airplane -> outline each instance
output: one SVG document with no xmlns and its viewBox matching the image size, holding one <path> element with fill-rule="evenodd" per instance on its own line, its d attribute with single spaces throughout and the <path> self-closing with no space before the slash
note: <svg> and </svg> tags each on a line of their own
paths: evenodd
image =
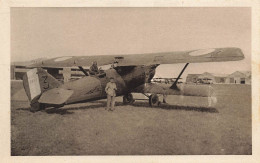
<svg viewBox="0 0 260 163">
<path fill-rule="evenodd" d="M 60 107 L 69 104 L 92 101 L 106 98 L 105 88 L 111 76 L 113 77 L 117 86 L 116 96 L 123 96 L 123 104 L 132 104 L 134 101 L 132 93 L 141 93 L 145 95 L 149 98 L 149 103 L 151 107 L 158 106 L 160 103 L 158 94 L 169 95 L 195 96 L 208 97 L 213 96 L 214 92 L 213 88 L 209 85 L 199 85 L 177 84 L 183 73 L 190 63 L 213 62 L 236 61 L 244 59 L 244 55 L 241 49 L 233 47 L 228 47 L 226 48 L 221 48 L 205 49 L 173 52 L 153 53 L 138 54 L 118 55 L 88 56 L 69 56 L 52 58 L 27 66 L 33 68 L 23 76 L 23 82 L 24 88 L 30 102 L 32 112 L 38 111 L 46 108 L 47 107 Z M 162 64 L 175 64 L 177 63 L 185 63 L 185 65 L 173 84 L 169 87 L 163 87 L 151 82 L 152 78 L 154 77 L 156 68 Z M 56 79 L 41 67 L 50 68 L 73 67 L 77 66 L 85 75 L 85 76 L 77 80 L 62 83 Z M 94 60 L 100 65 L 112 65 L 110 69 L 104 71 L 103 73 L 95 75 L 91 75 L 82 67 L 91 65 Z"/>
</svg>

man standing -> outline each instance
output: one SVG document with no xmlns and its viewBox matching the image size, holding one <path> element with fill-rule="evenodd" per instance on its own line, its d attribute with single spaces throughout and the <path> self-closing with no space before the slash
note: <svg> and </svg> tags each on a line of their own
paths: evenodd
<svg viewBox="0 0 260 163">
<path fill-rule="evenodd" d="M 115 110 L 114 109 L 115 101 L 116 92 L 115 92 L 117 89 L 115 82 L 113 77 L 110 77 L 110 82 L 107 83 L 105 90 L 107 94 L 107 105 L 106 110 L 111 111 Z"/>
</svg>

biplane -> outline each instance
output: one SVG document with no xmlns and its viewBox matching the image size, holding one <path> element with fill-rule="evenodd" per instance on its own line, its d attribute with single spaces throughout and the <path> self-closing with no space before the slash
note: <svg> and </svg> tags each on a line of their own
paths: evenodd
<svg viewBox="0 0 260 163">
<path fill-rule="evenodd" d="M 236 61 L 244 59 L 244 55 L 240 48 L 228 47 L 230 48 L 219 48 L 184 51 L 175 52 L 153 53 L 140 54 L 118 55 L 88 56 L 69 56 L 52 58 L 27 66 L 33 68 L 23 76 L 23 82 L 25 90 L 31 104 L 31 111 L 37 111 L 45 108 L 49 106 L 56 107 L 60 107 L 69 104 L 92 101 L 106 98 L 105 87 L 108 82 L 110 77 L 114 77 L 117 87 L 117 96 L 123 96 L 123 104 L 130 104 L 134 102 L 132 93 L 141 93 L 145 95 L 149 98 L 149 103 L 152 107 L 160 104 L 158 94 L 169 95 L 198 96 L 207 97 L 212 96 L 213 93 L 211 85 L 198 85 L 178 84 L 178 81 L 185 70 L 190 63 L 213 62 Z M 185 65 L 172 85 L 168 87 L 163 87 L 154 83 L 151 83 L 152 78 L 154 77 L 156 68 L 162 64 L 175 64 L 178 63 L 185 63 Z M 43 67 L 52 69 L 55 68 L 78 67 L 79 70 L 83 72 L 85 76 L 76 80 L 63 83 L 54 78 L 54 77 L 43 69 Z M 95 60 L 99 65 L 112 65 L 110 69 L 106 70 L 102 73 L 94 75 L 90 75 L 84 67 L 89 67 Z"/>
</svg>

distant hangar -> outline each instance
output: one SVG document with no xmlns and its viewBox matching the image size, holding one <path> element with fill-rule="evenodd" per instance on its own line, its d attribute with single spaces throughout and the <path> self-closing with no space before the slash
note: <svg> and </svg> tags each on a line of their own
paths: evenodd
<svg viewBox="0 0 260 163">
<path fill-rule="evenodd" d="M 202 74 L 188 74 L 186 79 L 186 83 L 192 83 L 211 84 L 251 84 L 251 71 L 236 71 L 230 74 L 217 74 L 206 72 L 205 72 Z"/>
</svg>

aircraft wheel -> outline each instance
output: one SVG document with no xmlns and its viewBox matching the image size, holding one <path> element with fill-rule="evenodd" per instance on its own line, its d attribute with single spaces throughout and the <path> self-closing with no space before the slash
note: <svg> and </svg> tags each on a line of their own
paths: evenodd
<svg viewBox="0 0 260 163">
<path fill-rule="evenodd" d="M 31 112 L 35 112 L 45 109 L 45 105 L 41 103 L 37 102 L 36 103 L 32 103 L 31 106 L 30 110 Z"/>
<path fill-rule="evenodd" d="M 124 105 L 128 104 L 132 104 L 135 100 L 134 101 L 133 96 L 130 92 L 129 94 L 123 96 L 123 104 L 126 104 Z"/>
<path fill-rule="evenodd" d="M 151 107 L 158 106 L 160 105 L 159 98 L 157 94 L 153 94 L 149 96 L 149 103 Z"/>
</svg>

